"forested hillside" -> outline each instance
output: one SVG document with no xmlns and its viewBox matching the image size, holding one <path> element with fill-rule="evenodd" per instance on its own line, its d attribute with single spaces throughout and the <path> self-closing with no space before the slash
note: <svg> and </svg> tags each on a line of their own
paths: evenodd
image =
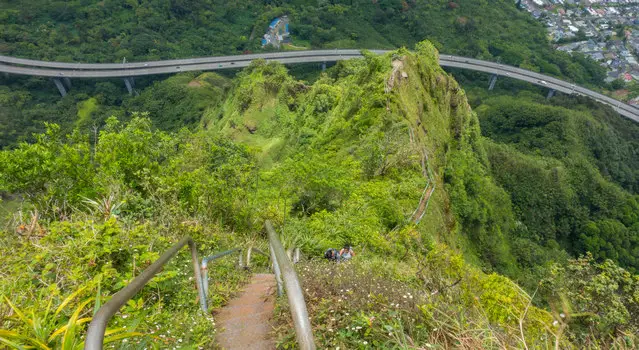
<svg viewBox="0 0 639 350">
<path fill-rule="evenodd" d="M 552 49 L 546 39 L 545 29 L 527 13 L 518 11 L 514 2 L 507 0 L 490 1 L 462 0 L 455 1 L 351 0 L 319 1 L 315 0 L 230 2 L 226 1 L 110 0 L 97 2 L 28 0 L 7 2 L 1 18 L 0 52 L 6 55 L 47 60 L 78 62 L 121 62 L 124 58 L 135 61 L 240 53 L 246 50 L 261 50 L 260 41 L 271 19 L 285 14 L 290 17 L 293 40 L 301 45 L 316 48 L 386 48 L 409 47 L 427 38 L 439 49 L 447 53 L 494 60 L 554 75 L 565 76 L 579 83 L 601 83 L 605 73 L 598 65 L 585 59 L 572 59 L 566 54 Z"/>
<path fill-rule="evenodd" d="M 353 263 L 336 267 L 311 261 L 299 267 L 319 348 L 368 348 L 396 347 L 629 349 L 639 347 L 639 125 L 588 99 L 559 95 L 545 101 L 546 90 L 502 77 L 494 91 L 487 91 L 487 74 L 454 70 L 449 75 L 437 65 L 438 51 L 507 63 L 600 89 L 603 69 L 584 57 L 571 57 L 550 48 L 544 28 L 508 0 L 420 0 L 250 1 L 135 0 L 73 1 L 11 0 L 0 3 L 0 55 L 73 62 L 123 62 L 269 51 L 258 43 L 272 18 L 289 15 L 294 48 L 404 48 L 378 57 L 365 51 L 363 59 L 340 62 L 323 72 L 313 65 L 285 66 L 258 61 L 243 70 L 185 73 L 137 78 L 135 94 L 128 95 L 121 79 L 73 80 L 69 94 L 62 99 L 49 79 L 0 75 L 0 345 L 14 347 L 13 343 L 52 348 L 80 346 L 88 316 L 182 236 L 193 236 L 202 252 L 211 253 L 248 244 L 265 247 L 262 226 L 265 219 L 273 220 L 286 246 L 300 246 L 306 257 L 320 257 L 326 248 L 351 243 L 359 254 Z M 181 255 L 115 317 L 109 338 L 117 348 L 213 347 L 216 323 L 198 312 L 187 257 Z M 221 307 L 246 281 L 249 274 L 237 271 L 230 259 L 211 269 L 211 311 Z M 279 347 L 293 346 L 293 335 L 286 303 L 280 303 L 276 322 Z M 257 257 L 256 267 L 267 265 Z"/>
<path fill-rule="evenodd" d="M 23 1 L 4 1 L 0 7 L 0 54 L 27 58 L 73 62 L 112 62 L 153 60 L 262 51 L 260 40 L 272 18 L 285 14 L 289 16 L 294 45 L 312 48 L 389 48 L 410 47 L 427 38 L 442 52 L 497 61 L 565 78 L 581 84 L 601 86 L 606 73 L 595 62 L 554 50 L 547 41 L 545 29 L 525 12 L 520 12 L 510 0 L 485 1 L 469 0 L 450 1 L 356 0 L 319 1 L 315 0 L 273 1 L 176 1 L 172 0 L 138 1 L 111 0 L 101 1 L 55 1 L 27 0 Z M 124 117 L 131 108 L 141 105 L 158 104 L 156 96 L 166 93 L 176 86 L 159 91 L 148 92 L 145 97 L 129 97 L 121 80 L 74 80 L 69 96 L 61 100 L 54 86 L 48 79 L 0 76 L 0 147 L 15 146 L 17 141 L 30 138 L 33 132 L 44 131 L 43 121 L 57 121 L 67 132 L 79 123 L 91 125 L 91 121 L 102 124 L 107 117 L 114 114 Z M 182 104 L 166 112 L 181 119 L 175 124 L 157 116 L 156 125 L 174 131 L 184 124 L 199 118 L 201 109 Z M 165 77 L 137 79 L 136 84 L 140 89 L 157 87 L 152 80 Z M 85 100 L 96 97 L 88 109 Z M 92 118 L 81 118 L 87 112 Z M 176 97 L 188 92 L 180 90 Z"/>
<path fill-rule="evenodd" d="M 475 115 L 458 83 L 437 66 L 437 52 L 429 42 L 421 42 L 412 53 L 404 49 L 381 56 L 365 53 L 364 59 L 341 62 L 311 84 L 293 78 L 284 66 L 257 61 L 230 82 L 210 72 L 187 80 L 188 74 L 175 76 L 172 84 L 195 90 L 228 92 L 206 107 L 198 128 L 169 133 L 155 129 L 146 114 L 135 114 L 128 124 L 111 117 L 97 132 L 81 128 L 66 136 L 53 124 L 32 143 L 0 152 L 0 189 L 22 204 L 9 215 L 2 231 L 3 277 L 0 292 L 8 298 L 0 322 L 12 332 L 0 334 L 23 343 L 32 326 L 9 315 L 9 310 L 33 310 L 32 318 L 50 318 L 51 332 L 65 323 L 73 311 L 90 309 L 92 295 L 104 300 L 155 259 L 169 244 L 186 233 L 195 236 L 204 251 L 219 251 L 244 242 L 263 242 L 262 221 L 273 219 L 287 246 L 299 246 L 307 257 L 320 257 L 326 248 L 351 243 L 360 253 L 352 264 L 335 266 L 312 261 L 299 268 L 319 347 L 367 348 L 421 346 L 492 348 L 496 347 L 631 348 L 637 344 L 639 278 L 616 264 L 635 270 L 636 212 L 632 172 L 604 171 L 634 158 L 626 135 L 612 123 L 522 99 L 513 105 L 507 98 L 488 99 Z M 186 260 L 180 260 L 124 309 L 111 327 L 127 327 L 118 346 L 211 346 L 215 325 L 197 314 Z M 216 283 L 210 292 L 214 309 L 225 302 L 245 279 L 227 264 L 214 269 Z M 280 347 L 291 346 L 292 328 L 281 304 L 278 333 Z M 612 161 L 596 156 L 611 153 L 603 141 L 613 135 L 619 139 L 619 157 Z M 75 290 L 79 294 L 55 316 L 43 316 L 47 302 L 56 307 Z M 608 224 L 627 234 L 619 243 L 606 236 Z M 529 111 L 540 118 L 529 125 L 516 117 Z M 45 332 L 42 341 L 54 347 L 60 339 Z M 82 327 L 69 336 L 80 342 Z M 520 139 L 513 138 L 514 128 L 521 128 Z M 572 126 L 563 133 L 560 122 Z M 538 205 L 547 211 L 535 216 Z M 619 246 L 596 246 L 601 241 Z M 570 211 L 585 213 L 571 218 Z"/>
</svg>

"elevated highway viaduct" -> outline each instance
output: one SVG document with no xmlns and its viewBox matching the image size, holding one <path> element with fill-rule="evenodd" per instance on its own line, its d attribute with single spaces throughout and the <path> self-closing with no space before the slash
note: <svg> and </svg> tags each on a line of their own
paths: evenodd
<svg viewBox="0 0 639 350">
<path fill-rule="evenodd" d="M 279 62 L 283 64 L 336 62 L 336 61 L 362 57 L 361 50 L 313 50 L 241 55 L 208 57 L 144 62 L 94 64 L 39 61 L 5 56 L 0 56 L 0 73 L 47 77 L 51 77 L 62 95 L 66 95 L 66 89 L 70 88 L 70 79 L 81 78 L 123 78 L 129 91 L 132 92 L 134 83 L 133 78 L 146 75 L 169 74 L 188 71 L 204 71 L 247 67 L 253 60 L 260 59 Z M 506 77 L 523 81 L 549 89 L 549 97 L 557 91 L 567 94 L 573 94 L 586 96 L 611 107 L 621 115 L 639 123 L 639 109 L 589 89 L 553 77 L 508 65 L 465 57 L 441 54 L 439 63 L 443 67 L 459 68 L 492 74 L 489 88 L 492 89 L 498 76 Z M 385 54 L 389 50 L 369 50 L 378 54 Z"/>
</svg>

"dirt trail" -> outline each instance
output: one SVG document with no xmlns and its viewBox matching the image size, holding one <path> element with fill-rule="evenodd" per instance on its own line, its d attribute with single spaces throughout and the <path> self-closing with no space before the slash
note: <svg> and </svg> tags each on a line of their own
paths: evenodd
<svg viewBox="0 0 639 350">
<path fill-rule="evenodd" d="M 393 68 L 387 81 L 385 87 L 385 93 L 388 93 L 393 89 L 395 82 L 398 78 L 402 78 L 407 77 L 406 73 L 402 71 L 404 64 L 403 59 L 401 60 L 396 59 L 398 60 L 393 60 L 392 63 Z"/>
<path fill-rule="evenodd" d="M 270 321 L 274 312 L 276 284 L 273 274 L 255 274 L 240 296 L 232 300 L 216 314 L 216 322 L 220 330 L 217 335 L 217 342 L 221 348 L 230 350 L 235 349 L 250 350 L 275 349 L 275 344 L 269 335 L 272 329 Z"/>
</svg>

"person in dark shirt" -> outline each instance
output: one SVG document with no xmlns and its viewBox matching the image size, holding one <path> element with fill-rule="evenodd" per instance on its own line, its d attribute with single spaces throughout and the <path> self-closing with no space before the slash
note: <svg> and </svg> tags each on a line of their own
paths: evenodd
<svg viewBox="0 0 639 350">
<path fill-rule="evenodd" d="M 336 250 L 338 249 L 330 248 L 325 252 L 324 257 L 324 258 L 330 261 L 334 261 L 335 262 L 339 260 L 339 252 Z"/>
</svg>

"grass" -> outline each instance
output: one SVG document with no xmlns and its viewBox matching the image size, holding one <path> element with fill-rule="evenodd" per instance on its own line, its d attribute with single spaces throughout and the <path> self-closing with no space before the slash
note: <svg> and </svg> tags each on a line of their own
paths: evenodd
<svg viewBox="0 0 639 350">
<path fill-rule="evenodd" d="M 307 50 L 311 49 L 310 43 L 306 42 L 302 43 L 301 41 L 299 42 L 295 41 L 297 42 L 295 44 L 291 43 L 282 45 L 282 49 L 285 51 L 300 51 Z M 302 46 L 299 45 L 301 44 Z"/>
<path fill-rule="evenodd" d="M 77 107 L 78 111 L 77 114 L 78 118 L 76 122 L 77 127 L 88 125 L 91 119 L 91 115 L 98 109 L 98 103 L 97 99 L 92 97 L 86 100 L 79 102 Z"/>
<path fill-rule="evenodd" d="M 488 290 L 476 287 L 493 280 L 492 275 L 485 275 L 462 263 L 461 257 L 452 254 L 445 247 L 434 248 L 420 264 L 412 259 L 400 261 L 390 256 L 378 256 L 367 253 L 358 255 L 350 262 L 337 264 L 324 261 L 313 260 L 296 265 L 304 292 L 318 348 L 365 349 L 387 348 L 392 349 L 483 349 L 506 348 L 552 348 L 554 340 L 552 331 L 539 328 L 540 322 L 551 322 L 545 312 L 530 305 L 530 298 L 513 286 L 505 285 L 503 290 Z M 294 347 L 295 337 L 286 302 L 280 299 L 276 312 L 277 331 L 280 341 L 278 346 L 285 348 Z M 512 305 L 492 305 L 491 300 L 503 300 L 508 295 L 513 298 Z M 497 311 L 501 318 L 510 312 L 514 315 L 510 321 L 494 319 Z M 566 345 L 564 339 L 560 337 L 559 345 Z M 521 304 L 514 299 L 525 301 Z"/>
<path fill-rule="evenodd" d="M 18 212 L 23 204 L 21 200 L 17 199 L 0 199 L 0 229 L 4 228 L 12 222 L 14 213 Z"/>
</svg>

